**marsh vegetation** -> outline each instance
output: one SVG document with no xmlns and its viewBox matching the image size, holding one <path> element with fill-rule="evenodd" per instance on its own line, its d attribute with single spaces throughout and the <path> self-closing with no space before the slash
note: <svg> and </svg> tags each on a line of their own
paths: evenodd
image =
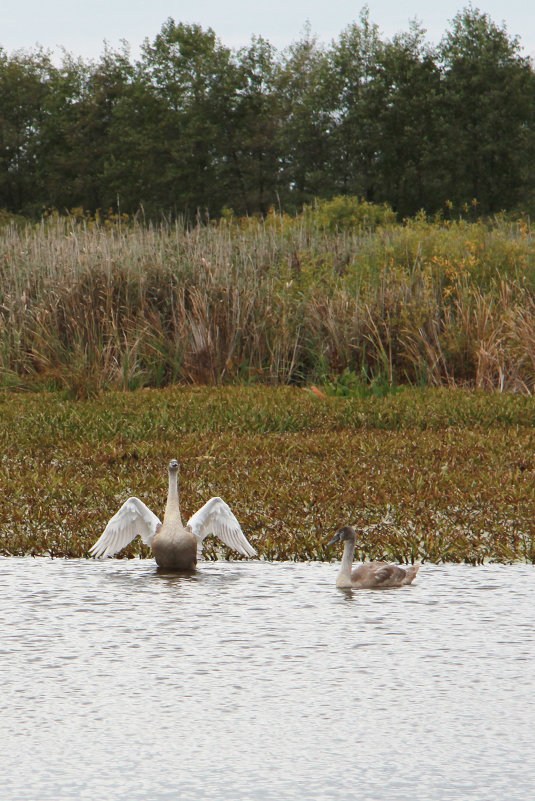
<svg viewBox="0 0 535 801">
<path fill-rule="evenodd" d="M 1 553 L 84 556 L 121 502 L 134 493 L 154 509 L 161 508 L 165 465 L 176 456 L 185 466 L 181 480 L 189 514 L 213 495 L 221 495 L 232 507 L 254 547 L 266 559 L 331 559 L 324 546 L 338 525 L 352 522 L 359 531 L 356 558 L 447 561 L 535 561 L 534 421 L 535 351 L 535 266 L 532 228 L 528 220 L 499 217 L 483 222 L 429 220 L 423 215 L 399 225 L 390 209 L 347 197 L 315 203 L 294 216 L 272 212 L 264 218 L 224 218 L 192 227 L 177 223 L 145 226 L 122 217 L 105 221 L 82 215 L 0 226 Z M 146 552 L 135 542 L 124 555 Z"/>
<path fill-rule="evenodd" d="M 532 394 L 535 383 L 535 259 L 532 227 L 528 220 L 499 216 L 484 222 L 429 220 L 422 215 L 399 225 L 390 209 L 348 197 L 318 202 L 294 216 L 272 212 L 265 218 L 226 218 L 192 227 L 178 223 L 143 225 L 120 218 L 105 222 L 82 216 L 51 217 L 38 224 L 0 225 L 0 382 L 4 387 L 53 389 L 81 399 L 105 390 L 164 386 L 178 382 L 189 384 L 324 384 L 335 394 L 352 394 L 371 385 L 378 394 L 403 383 L 415 386 L 461 386 Z"/>
<path fill-rule="evenodd" d="M 0 505 L 2 509 L 0 552 L 5 555 L 85 556 L 118 505 L 134 493 L 154 509 L 162 508 L 165 494 L 165 465 L 175 455 L 183 465 L 181 484 L 185 517 L 216 493 L 232 505 L 246 535 L 263 559 L 333 559 L 325 544 L 340 524 L 352 522 L 359 531 L 356 559 L 383 558 L 404 561 L 535 561 L 535 409 L 529 396 L 440 389 L 405 389 L 383 396 L 323 397 L 296 387 L 174 387 L 102 394 L 92 399 L 76 401 L 62 398 L 58 393 L 3 393 L 0 397 Z M 120 556 L 150 555 L 137 541 Z M 208 558 L 217 556 L 212 545 L 205 552 Z"/>
</svg>

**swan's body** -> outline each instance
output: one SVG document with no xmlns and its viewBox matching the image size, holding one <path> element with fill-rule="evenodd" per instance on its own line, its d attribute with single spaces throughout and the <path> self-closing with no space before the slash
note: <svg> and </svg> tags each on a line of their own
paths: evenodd
<svg viewBox="0 0 535 801">
<path fill-rule="evenodd" d="M 344 549 L 340 571 L 336 582 L 336 586 L 343 589 L 348 588 L 392 588 L 412 583 L 419 569 L 419 564 L 404 568 L 381 561 L 366 562 L 353 569 L 353 558 L 355 549 L 356 537 L 354 529 L 348 525 L 339 529 L 328 545 L 332 545 L 339 542 L 344 542 Z"/>
<path fill-rule="evenodd" d="M 198 556 L 202 551 L 202 542 L 208 534 L 213 533 L 225 544 L 246 556 L 255 556 L 256 552 L 244 536 L 238 521 L 226 503 L 219 497 L 212 498 L 188 520 L 186 526 L 182 523 L 180 511 L 178 489 L 178 461 L 172 460 L 168 466 L 169 482 L 167 502 L 163 522 L 137 497 L 130 497 L 110 520 L 98 541 L 91 547 L 90 552 L 94 557 L 112 556 L 126 546 L 137 536 L 141 536 L 143 542 L 151 547 L 159 567 L 169 570 L 195 571 Z"/>
</svg>

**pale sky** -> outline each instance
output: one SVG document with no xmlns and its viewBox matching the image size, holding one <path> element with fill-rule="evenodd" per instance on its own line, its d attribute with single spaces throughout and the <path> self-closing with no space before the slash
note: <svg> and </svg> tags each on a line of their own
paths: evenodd
<svg viewBox="0 0 535 801">
<path fill-rule="evenodd" d="M 147 36 L 151 41 L 169 16 L 177 22 L 198 23 L 204 28 L 211 27 L 224 45 L 234 48 L 249 44 L 252 35 L 261 35 L 277 48 L 282 49 L 300 37 L 307 21 L 320 42 L 327 44 L 352 22 L 357 20 L 364 3 L 345 0 L 201 0 L 77 0 L 0 0 L 0 46 L 10 53 L 18 49 L 32 49 L 38 44 L 57 52 L 62 47 L 74 55 L 85 59 L 98 58 L 102 53 L 105 40 L 115 49 L 123 38 L 131 45 L 133 58 L 138 55 L 140 45 Z M 459 10 L 469 5 L 468 0 L 404 0 L 369 0 L 370 20 L 378 25 L 383 38 L 390 38 L 397 33 L 408 30 L 410 19 L 417 19 L 427 31 L 427 41 L 437 43 L 449 26 L 449 22 Z M 535 13 L 533 0 L 486 0 L 480 3 L 473 1 L 472 6 L 488 13 L 495 23 L 505 23 L 509 34 L 519 36 L 524 54 L 535 59 Z"/>
</svg>

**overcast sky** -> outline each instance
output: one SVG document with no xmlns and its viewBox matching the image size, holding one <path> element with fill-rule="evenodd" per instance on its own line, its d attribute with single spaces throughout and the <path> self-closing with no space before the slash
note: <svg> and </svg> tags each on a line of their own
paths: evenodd
<svg viewBox="0 0 535 801">
<path fill-rule="evenodd" d="M 204 28 L 211 27 L 224 44 L 233 48 L 248 44 L 252 35 L 261 35 L 280 49 L 299 38 L 307 21 L 320 41 L 327 44 L 349 24 L 357 19 L 364 3 L 341 0 L 216 0 L 107 0 L 24 0 L 0 0 L 1 17 L 0 44 L 8 53 L 18 49 L 33 49 L 37 43 L 56 51 L 63 47 L 72 54 L 87 59 L 100 57 L 105 39 L 112 47 L 117 47 L 123 38 L 130 43 L 134 57 L 139 53 L 139 46 L 146 37 L 153 39 L 167 18 L 171 17 L 177 22 L 198 23 Z M 378 25 L 383 38 L 389 38 L 399 32 L 407 30 L 411 19 L 417 19 L 426 29 L 428 42 L 437 43 L 458 11 L 470 3 L 459 0 L 405 0 L 369 0 L 370 20 Z M 473 6 L 488 14 L 498 25 L 505 22 L 509 35 L 519 35 L 524 54 L 535 59 L 535 8 L 533 0 L 488 0 L 484 3 L 473 2 Z"/>
</svg>

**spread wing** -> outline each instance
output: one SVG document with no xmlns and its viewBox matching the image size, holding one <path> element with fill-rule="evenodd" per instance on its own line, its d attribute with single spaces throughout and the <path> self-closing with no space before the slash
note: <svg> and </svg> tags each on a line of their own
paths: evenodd
<svg viewBox="0 0 535 801">
<path fill-rule="evenodd" d="M 256 555 L 256 551 L 248 541 L 243 533 L 238 521 L 228 505 L 220 497 L 213 497 L 189 519 L 187 524 L 198 541 L 198 553 L 202 548 L 202 541 L 211 533 L 220 539 L 223 543 L 237 551 L 242 555 L 251 557 Z"/>
<path fill-rule="evenodd" d="M 96 543 L 90 549 L 91 555 L 95 557 L 112 556 L 131 542 L 136 536 L 140 536 L 145 544 L 150 545 L 154 536 L 161 525 L 159 518 L 139 499 L 135 497 L 131 497 L 124 503 L 116 514 L 109 520 L 103 533 Z"/>
</svg>

